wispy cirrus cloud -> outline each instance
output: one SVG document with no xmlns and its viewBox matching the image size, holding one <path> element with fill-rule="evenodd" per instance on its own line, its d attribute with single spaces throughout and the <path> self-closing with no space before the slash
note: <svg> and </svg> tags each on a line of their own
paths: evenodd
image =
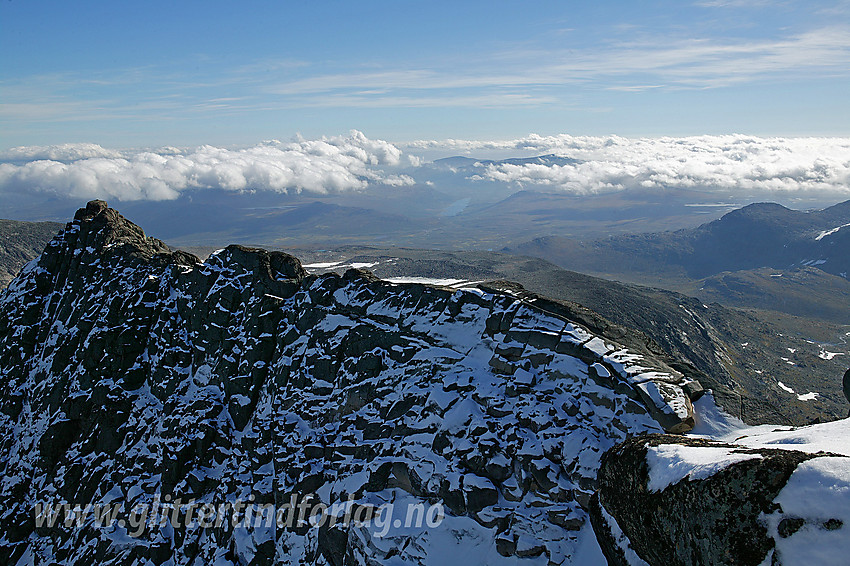
<svg viewBox="0 0 850 566">
<path fill-rule="evenodd" d="M 841 75 L 850 75 L 850 27 L 834 26 L 774 39 L 745 40 L 726 38 L 652 38 L 624 41 L 611 41 L 600 48 L 557 51 L 528 49 L 501 54 L 448 69 L 438 67 L 342 73 L 316 75 L 284 82 L 268 87 L 268 92 L 287 97 L 339 92 L 354 92 L 367 89 L 387 96 L 400 92 L 443 91 L 443 98 L 449 100 L 454 92 L 463 97 L 465 89 L 522 89 L 535 87 L 543 89 L 560 85 L 597 84 L 624 91 L 654 88 L 707 88 L 725 86 L 736 83 L 762 80 L 791 71 L 803 73 L 828 70 Z"/>
<path fill-rule="evenodd" d="M 759 8 L 778 5 L 775 0 L 701 0 L 694 3 L 698 6 L 709 8 L 725 8 L 729 7 L 734 8 Z"/>
<path fill-rule="evenodd" d="M 303 103 L 303 107 L 325 107 L 340 106 L 362 108 L 439 108 L 450 106 L 484 108 L 502 108 L 514 106 L 521 106 L 525 107 L 556 103 L 558 99 L 550 95 L 539 95 L 531 93 L 498 93 L 437 95 L 385 95 L 378 97 L 365 93 L 345 93 L 321 95 L 312 97 Z"/>
<path fill-rule="evenodd" d="M 262 61 L 221 69 L 211 76 L 150 67 L 95 73 L 56 73 L 0 82 L 0 120 L 8 123 L 99 120 L 178 119 L 214 113 L 264 112 L 319 107 L 417 108 L 430 107 L 525 107 L 572 104 L 574 93 L 583 89 L 627 92 L 717 88 L 763 81 L 801 80 L 808 76 L 850 77 L 850 26 L 836 25 L 768 38 L 690 37 L 671 35 L 640 35 L 639 31 L 623 32 L 599 43 L 585 46 L 545 47 L 514 46 L 474 56 L 419 61 L 402 66 L 389 59 L 351 70 L 328 72 L 328 65 L 301 61 Z"/>
</svg>

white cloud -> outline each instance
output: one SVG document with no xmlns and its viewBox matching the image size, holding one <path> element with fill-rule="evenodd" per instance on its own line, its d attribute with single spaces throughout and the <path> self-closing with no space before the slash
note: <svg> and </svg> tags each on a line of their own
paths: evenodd
<svg viewBox="0 0 850 566">
<path fill-rule="evenodd" d="M 581 195 L 635 189 L 677 188 L 738 193 L 816 192 L 850 194 L 850 138 L 765 138 L 741 135 L 652 138 L 594 137 L 532 134 L 523 138 L 500 141 L 467 140 L 417 141 L 401 145 L 370 139 L 355 130 L 348 135 L 310 140 L 299 138 L 291 142 L 268 141 L 242 149 L 203 146 L 192 149 L 165 147 L 156 150 L 116 151 L 93 144 L 70 144 L 46 147 L 19 147 L 0 153 L 0 193 L 48 193 L 80 199 L 99 197 L 121 200 L 164 200 L 177 198 L 184 190 L 214 188 L 235 191 L 302 191 L 329 193 L 363 189 L 372 183 L 396 186 L 413 184 L 412 178 L 393 172 L 398 168 L 423 164 L 413 153 L 422 152 L 447 155 L 467 154 L 481 157 L 497 153 L 503 157 L 554 154 L 575 160 L 568 163 L 500 163 L 481 165 L 469 179 L 517 186 L 542 185 Z"/>
<path fill-rule="evenodd" d="M 739 135 L 669 138 L 576 137 L 567 135 L 543 136 L 533 134 L 524 138 L 505 141 L 450 140 L 412 142 L 405 146 L 414 150 L 469 152 L 480 151 L 520 151 L 525 154 L 555 154 L 577 160 L 574 164 L 513 164 L 501 163 L 486 165 L 473 179 L 525 185 L 549 185 L 578 195 L 641 188 L 662 188 L 673 187 L 705 190 L 768 192 L 813 191 L 850 193 L 850 138 L 764 138 Z"/>
<path fill-rule="evenodd" d="M 99 145 L 90 143 L 64 144 L 47 146 L 28 146 L 16 147 L 0 152 L 0 161 L 5 162 L 44 160 L 51 160 L 65 163 L 85 159 L 102 157 L 107 158 L 119 158 L 123 155 L 117 151 L 103 148 Z"/>
<path fill-rule="evenodd" d="M 385 141 L 368 139 L 362 132 L 353 131 L 346 137 L 325 137 L 315 140 L 298 139 L 287 143 L 271 141 L 243 149 L 229 149 L 203 145 L 191 151 L 168 147 L 153 151 L 117 152 L 92 144 L 70 144 L 46 147 L 18 147 L 0 154 L 0 183 L 0 192 L 43 192 L 78 198 L 102 197 L 123 200 L 165 200 L 177 198 L 183 190 L 213 188 L 237 191 L 263 190 L 286 192 L 290 190 L 323 193 L 363 189 L 370 183 L 382 183 L 396 186 L 412 184 L 410 177 L 389 174 L 379 168 L 400 166 L 403 154 L 400 149 Z"/>
</svg>

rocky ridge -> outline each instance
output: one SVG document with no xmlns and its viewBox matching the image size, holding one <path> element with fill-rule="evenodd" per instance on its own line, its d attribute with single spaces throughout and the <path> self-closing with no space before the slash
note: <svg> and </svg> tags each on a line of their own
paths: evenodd
<svg viewBox="0 0 850 566">
<path fill-rule="evenodd" d="M 171 251 L 101 201 L 92 201 L 0 295 L 0 373 L 4 385 L 0 398 L 0 558 L 5 562 L 126 564 L 136 560 L 158 564 L 370 564 L 392 559 L 400 563 L 420 563 L 431 553 L 468 552 L 470 563 L 492 564 L 522 558 L 533 564 L 578 562 L 587 546 L 595 545 L 587 514 L 602 453 L 631 435 L 646 432 L 687 432 L 694 424 L 692 402 L 702 393 L 698 383 L 671 367 L 664 355 L 630 337 L 627 331 L 574 304 L 548 300 L 501 283 L 460 290 L 381 281 L 363 270 L 309 277 L 295 257 L 232 245 L 202 262 L 190 254 Z M 89 517 L 82 526 L 37 526 L 32 512 L 38 502 L 122 502 L 126 507 L 170 497 L 212 502 L 240 499 L 280 505 L 293 494 L 312 494 L 326 504 L 353 498 L 358 506 L 397 502 L 441 502 L 447 514 L 439 528 L 400 529 L 378 537 L 373 526 L 355 524 L 331 529 L 243 527 L 152 528 L 136 539 L 124 527 L 98 525 Z"/>
</svg>

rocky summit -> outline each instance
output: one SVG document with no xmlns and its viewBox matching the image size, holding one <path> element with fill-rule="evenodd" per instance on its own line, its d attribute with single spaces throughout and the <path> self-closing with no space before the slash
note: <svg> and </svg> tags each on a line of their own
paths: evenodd
<svg viewBox="0 0 850 566">
<path fill-rule="evenodd" d="M 553 564 L 586 563 L 603 559 L 588 518 L 602 453 L 634 434 L 688 431 L 694 424 L 693 404 L 702 388 L 641 339 L 574 304 L 549 300 L 501 283 L 456 290 L 419 284 L 391 284 L 361 270 L 308 276 L 296 257 L 233 245 L 202 261 L 150 237 L 101 201 L 92 201 L 0 295 L 0 562 L 11 564 L 375 564 L 380 563 Z M 218 508 L 243 502 L 279 509 L 305 497 L 313 511 L 345 502 L 339 509 L 363 511 L 359 520 L 336 523 L 239 521 L 192 522 L 179 502 Z M 389 506 L 439 510 L 424 524 L 380 523 L 378 513 Z M 119 517 L 132 517 L 131 509 L 170 509 L 142 522 L 101 520 L 102 505 L 118 505 Z M 52 522 L 44 514 L 63 505 L 66 513 Z"/>
</svg>

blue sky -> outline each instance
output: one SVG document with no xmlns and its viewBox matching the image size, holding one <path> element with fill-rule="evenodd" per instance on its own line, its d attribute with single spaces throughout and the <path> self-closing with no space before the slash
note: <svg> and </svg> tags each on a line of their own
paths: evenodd
<svg viewBox="0 0 850 566">
<path fill-rule="evenodd" d="M 0 147 L 92 141 L 110 147 L 252 143 L 269 138 L 288 139 L 298 132 L 309 137 L 360 130 L 370 137 L 394 141 L 455 138 L 505 139 L 533 133 L 544 134 L 651 136 L 738 133 L 761 135 L 849 135 L 850 124 L 850 2 L 719 0 L 660 2 L 258 2 L 62 2 L 4 0 L 0 8 Z"/>
</svg>

